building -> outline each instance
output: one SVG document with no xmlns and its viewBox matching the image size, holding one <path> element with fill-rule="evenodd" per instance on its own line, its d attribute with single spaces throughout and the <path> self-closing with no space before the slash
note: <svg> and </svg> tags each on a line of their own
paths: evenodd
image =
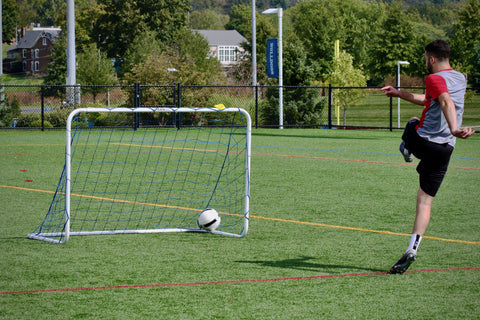
<svg viewBox="0 0 480 320">
<path fill-rule="evenodd" d="M 47 28 L 41 28 L 39 27 L 32 30 L 26 30 L 24 36 L 14 45 L 7 50 L 7 58 L 3 60 L 3 70 L 5 73 L 26 74 L 46 74 L 47 67 L 51 60 L 51 53 L 54 41 L 60 36 L 61 30 L 62 29 L 53 27 Z"/>
<path fill-rule="evenodd" d="M 208 42 L 210 49 L 210 55 L 218 59 L 224 68 L 228 68 L 238 63 L 240 60 L 245 50 L 242 48 L 242 44 L 247 43 L 247 39 L 235 30 L 194 30 L 203 36 Z"/>
</svg>

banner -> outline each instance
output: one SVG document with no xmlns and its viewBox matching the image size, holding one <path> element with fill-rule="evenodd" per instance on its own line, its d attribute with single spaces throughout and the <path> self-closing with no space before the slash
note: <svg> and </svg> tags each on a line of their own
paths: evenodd
<svg viewBox="0 0 480 320">
<path fill-rule="evenodd" d="M 278 59 L 278 48 L 277 39 L 267 39 L 267 76 L 270 78 L 278 78 L 279 76 Z"/>
</svg>

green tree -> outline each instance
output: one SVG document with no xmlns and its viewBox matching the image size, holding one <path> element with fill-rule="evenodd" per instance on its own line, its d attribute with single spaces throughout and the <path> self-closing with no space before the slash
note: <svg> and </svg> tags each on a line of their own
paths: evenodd
<svg viewBox="0 0 480 320">
<path fill-rule="evenodd" d="M 469 81 L 471 85 L 477 88 L 480 88 L 480 41 L 475 43 L 473 52 L 473 56 L 471 60 L 472 71 L 471 72 L 471 78 Z"/>
<path fill-rule="evenodd" d="M 12 43 L 12 40 L 14 40 L 16 35 L 16 27 L 18 23 L 19 13 L 17 5 L 15 0 L 2 0 L 2 38 L 5 43 Z"/>
<path fill-rule="evenodd" d="M 313 86 L 315 79 L 315 69 L 312 65 L 308 63 L 306 51 L 301 42 L 298 38 L 291 37 L 285 46 L 284 55 L 284 84 L 288 86 L 297 86 L 293 88 L 287 88 L 284 92 L 284 110 L 286 123 L 295 124 L 321 124 L 322 120 L 322 114 L 323 110 L 326 105 L 326 99 L 320 95 L 319 89 L 313 88 L 308 88 L 305 86 Z"/>
<path fill-rule="evenodd" d="M 228 23 L 229 18 L 228 15 L 221 14 L 211 9 L 207 9 L 202 11 L 195 11 L 190 14 L 189 23 L 191 29 L 219 30 L 223 30 L 226 23 Z"/>
<path fill-rule="evenodd" d="M 452 56 L 451 58 L 454 63 L 463 67 L 463 71 L 469 73 L 473 71 L 474 63 L 477 53 L 475 50 L 477 43 L 480 43 L 480 0 L 468 0 L 466 5 L 458 14 L 458 23 L 454 25 L 453 33 L 451 42 Z"/>
<path fill-rule="evenodd" d="M 95 103 L 97 94 L 108 91 L 107 85 L 113 85 L 117 83 L 115 72 L 111 59 L 109 59 L 96 48 L 95 44 L 92 44 L 85 48 L 83 53 L 78 54 L 77 59 L 77 82 L 83 85 L 94 85 L 91 87 L 82 87 L 82 90 L 86 93 L 92 93 Z"/>
<path fill-rule="evenodd" d="M 5 105 L 4 103 L 5 101 L 2 101 L 2 106 L 0 109 L 0 127 L 10 126 L 15 118 L 21 117 L 21 113 L 20 104 L 18 100 L 17 96 L 14 96 L 10 103 L 8 101 L 9 99 L 7 95 L 4 95 L 4 97 L 7 103 Z"/>
<path fill-rule="evenodd" d="M 37 6 L 37 19 L 35 22 L 43 26 L 53 26 L 57 25 L 61 15 L 66 11 L 61 9 L 66 7 L 66 2 L 63 0 L 44 0 L 42 1 L 37 1 L 38 5 Z"/>
<path fill-rule="evenodd" d="M 329 74 L 328 79 L 333 86 L 342 87 L 361 87 L 366 86 L 366 78 L 363 74 L 362 70 L 356 69 L 353 65 L 353 57 L 345 51 L 341 51 L 333 61 L 333 71 Z M 343 125 L 346 126 L 347 107 L 353 105 L 363 96 L 364 91 L 359 89 L 343 89 L 341 90 L 336 90 L 334 95 L 335 105 L 335 113 L 338 119 L 340 115 L 340 106 L 343 107 Z"/>
<path fill-rule="evenodd" d="M 178 33 L 174 43 L 167 48 L 160 42 L 150 42 L 147 50 L 136 50 L 132 48 L 128 56 L 131 61 L 135 61 L 129 71 L 125 73 L 123 81 L 130 84 L 135 82 L 154 85 L 179 82 L 186 85 L 216 85 L 225 83 L 225 78 L 218 60 L 214 58 L 207 58 L 209 51 L 209 46 L 203 36 L 190 30 L 184 29 Z M 163 88 L 154 87 L 142 92 L 143 103 L 158 104 L 171 104 L 171 94 Z M 197 105 L 202 106 L 208 106 L 207 101 L 212 92 L 191 90 L 182 95 L 182 105 L 191 106 Z M 143 42 L 139 38 L 135 45 L 141 47 Z M 155 35 L 153 34 L 146 37 L 151 39 Z M 175 71 L 168 72 L 174 68 Z"/>
<path fill-rule="evenodd" d="M 331 63 L 334 53 L 334 41 L 339 40 L 345 46 L 345 50 L 355 57 L 354 63 L 358 66 L 367 64 L 369 56 L 368 48 L 373 39 L 374 35 L 378 33 L 383 12 L 382 6 L 378 4 L 352 0 L 313 0 L 300 2 L 288 11 L 292 21 L 293 31 L 301 39 L 308 54 L 308 58 L 313 64 L 318 66 L 317 75 L 319 77 L 330 72 L 332 67 Z"/>
<path fill-rule="evenodd" d="M 95 39 L 99 42 L 99 46 L 110 58 L 123 58 L 124 54 L 134 39 L 150 31 L 156 32 L 156 35 L 161 42 L 169 43 L 175 39 L 177 32 L 185 27 L 187 23 L 187 15 L 190 8 L 188 0 L 136 0 L 128 1 L 106 0 L 99 0 L 102 12 L 95 24 L 93 32 Z"/>
<path fill-rule="evenodd" d="M 405 60 L 411 62 L 422 58 L 418 56 L 418 42 L 413 30 L 413 26 L 408 17 L 402 8 L 402 3 L 398 1 L 394 1 L 388 9 L 386 17 L 381 23 L 382 27 L 382 31 L 376 36 L 375 41 L 371 46 L 370 56 L 371 58 L 368 65 L 371 77 L 377 82 L 381 82 L 386 76 L 395 74 L 397 69 L 397 62 Z M 409 72 L 412 72 L 413 68 L 408 68 Z"/>
<path fill-rule="evenodd" d="M 67 64 L 66 49 L 66 33 L 62 32 L 59 38 L 54 42 L 53 47 L 51 53 L 51 61 L 48 66 L 47 70 L 47 74 L 45 78 L 44 83 L 51 86 L 46 89 L 46 94 L 52 96 L 60 96 L 65 94 L 65 90 L 60 87 L 56 87 L 56 85 L 62 85 L 66 83 Z"/>
<path fill-rule="evenodd" d="M 228 30 L 236 30 L 247 39 L 248 43 L 244 44 L 244 48 L 248 53 L 238 68 L 249 74 L 238 75 L 238 79 L 251 79 L 251 75 L 252 29 L 252 22 L 251 7 L 247 5 L 240 5 L 236 6 L 233 6 L 230 15 L 230 21 L 224 26 Z M 268 38 L 276 37 L 277 35 L 270 16 L 262 15 L 257 12 L 256 15 L 256 40 L 257 44 L 256 48 L 257 56 L 257 79 L 259 83 L 266 83 L 266 43 Z"/>
<path fill-rule="evenodd" d="M 151 55 L 159 55 L 168 48 L 167 46 L 160 41 L 156 36 L 156 32 L 152 31 L 148 31 L 143 34 L 138 36 L 133 39 L 126 52 L 124 53 L 123 58 L 126 61 L 120 65 L 119 72 L 122 75 L 129 73 L 135 65 L 139 65 L 143 61 Z"/>
<path fill-rule="evenodd" d="M 155 45 L 148 47 L 152 50 L 143 50 L 141 51 L 131 50 L 136 56 L 130 56 L 131 60 L 136 60 L 130 71 L 126 73 L 124 81 L 128 83 L 138 82 L 148 84 L 162 84 L 174 81 L 189 85 L 207 85 L 218 84 L 223 82 L 222 74 L 220 64 L 218 60 L 214 58 L 208 59 L 209 47 L 207 41 L 198 33 L 185 29 L 177 34 L 175 42 L 169 47 L 165 47 L 159 42 Z M 177 69 L 173 74 L 169 75 L 166 69 Z M 139 41 L 136 45 L 141 46 L 143 42 Z"/>
<path fill-rule="evenodd" d="M 326 98 L 321 96 L 318 89 L 306 87 L 313 85 L 315 78 L 315 70 L 308 62 L 306 52 L 301 42 L 297 39 L 291 38 L 285 46 L 284 54 L 284 83 L 287 87 L 283 91 L 283 97 L 284 125 L 310 124 L 322 124 L 322 112 L 326 104 Z M 279 90 L 275 87 L 269 87 L 266 94 L 267 98 L 263 102 L 261 106 L 261 117 L 266 124 L 272 124 L 277 123 L 279 116 Z"/>
</svg>

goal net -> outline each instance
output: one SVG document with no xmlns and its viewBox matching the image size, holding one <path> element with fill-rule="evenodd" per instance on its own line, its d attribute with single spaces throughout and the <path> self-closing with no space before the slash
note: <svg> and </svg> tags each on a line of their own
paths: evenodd
<svg viewBox="0 0 480 320">
<path fill-rule="evenodd" d="M 221 224 L 213 233 L 238 237 L 243 237 L 248 231 L 251 127 L 250 115 L 242 109 L 236 108 L 215 109 L 209 108 L 113 108 L 83 108 L 74 110 L 67 119 L 65 163 L 56 192 L 43 222 L 33 233 L 29 234 L 29 238 L 64 244 L 72 235 L 91 235 L 170 232 L 208 232 L 197 227 L 197 218 L 200 212 L 207 208 L 213 208 L 220 213 Z"/>
</svg>

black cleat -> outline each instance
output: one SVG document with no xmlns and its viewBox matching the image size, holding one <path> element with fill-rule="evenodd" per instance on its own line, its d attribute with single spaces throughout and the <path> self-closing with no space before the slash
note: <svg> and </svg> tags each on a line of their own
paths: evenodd
<svg viewBox="0 0 480 320">
<path fill-rule="evenodd" d="M 416 259 L 417 256 L 415 252 L 411 249 L 404 254 L 392 267 L 389 271 L 390 274 L 401 274 L 405 272 L 409 267 Z"/>
</svg>

